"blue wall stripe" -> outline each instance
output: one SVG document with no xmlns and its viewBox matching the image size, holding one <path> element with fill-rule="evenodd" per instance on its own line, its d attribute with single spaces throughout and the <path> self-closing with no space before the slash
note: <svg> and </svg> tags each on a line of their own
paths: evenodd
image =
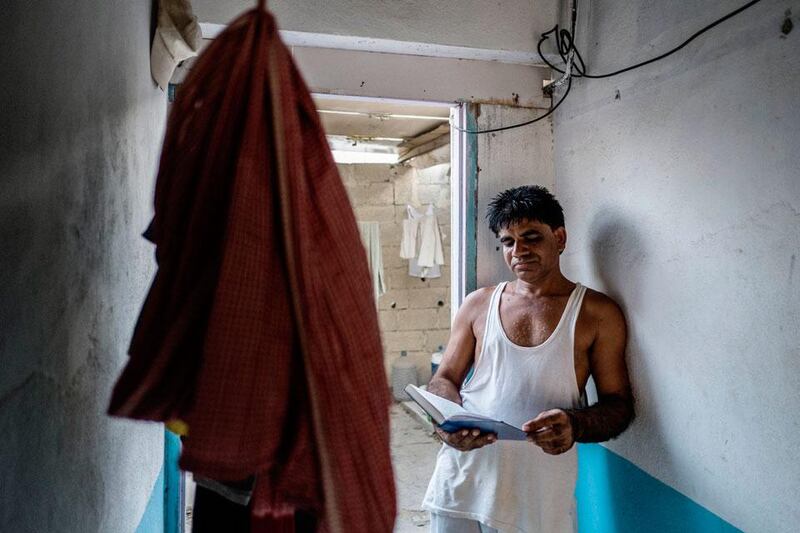
<svg viewBox="0 0 800 533">
<path fill-rule="evenodd" d="M 579 471 L 576 492 L 579 533 L 731 533 L 741 531 L 677 491 L 643 471 L 632 463 L 602 446 L 594 444 L 583 444 L 578 447 Z"/>
<path fill-rule="evenodd" d="M 182 516 L 181 501 L 181 473 L 178 465 L 181 449 L 181 442 L 179 437 L 166 429 L 165 432 L 164 465 L 163 467 L 164 479 L 164 490 L 163 494 L 164 502 L 164 533 L 179 533 L 181 529 L 181 520 Z"/>
<path fill-rule="evenodd" d="M 135 531 L 138 533 L 164 533 L 164 470 L 163 465 L 161 469 L 151 492 L 149 500 L 139 524 Z"/>
<path fill-rule="evenodd" d="M 179 533 L 181 529 L 181 476 L 178 464 L 181 446 L 180 438 L 165 429 L 163 460 L 161 469 L 151 491 L 147 505 L 135 533 Z"/>
</svg>

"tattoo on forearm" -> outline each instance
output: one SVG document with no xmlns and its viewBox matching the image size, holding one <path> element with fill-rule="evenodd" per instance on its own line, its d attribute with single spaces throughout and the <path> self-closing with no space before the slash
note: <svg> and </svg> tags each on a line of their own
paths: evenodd
<svg viewBox="0 0 800 533">
<path fill-rule="evenodd" d="M 633 402 L 631 396 L 613 395 L 607 395 L 600 398 L 598 402 L 589 407 L 581 409 L 569 409 L 565 410 L 569 416 L 572 423 L 575 442 L 604 442 L 617 436 L 625 430 L 633 419 L 634 415 Z"/>
</svg>

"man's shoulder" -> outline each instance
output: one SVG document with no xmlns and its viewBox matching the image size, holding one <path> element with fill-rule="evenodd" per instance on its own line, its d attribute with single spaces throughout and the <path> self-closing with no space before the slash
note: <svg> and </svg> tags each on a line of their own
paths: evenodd
<svg viewBox="0 0 800 533">
<path fill-rule="evenodd" d="M 466 296 L 460 310 L 474 317 L 475 316 L 480 314 L 487 309 L 493 293 L 497 286 L 490 286 L 477 289 Z"/>
<path fill-rule="evenodd" d="M 472 292 L 467 295 L 467 299 L 481 299 L 490 298 L 493 292 L 494 292 L 498 285 L 488 286 L 479 288 Z"/>
<path fill-rule="evenodd" d="M 479 306 L 486 305 L 490 300 L 492 295 L 497 287 L 497 285 L 491 286 L 479 288 L 467 295 L 464 301 L 464 305 Z"/>
<path fill-rule="evenodd" d="M 587 287 L 584 298 L 583 311 L 591 318 L 602 321 L 608 319 L 622 319 L 624 322 L 624 317 L 620 305 L 611 297 L 599 291 Z"/>
</svg>

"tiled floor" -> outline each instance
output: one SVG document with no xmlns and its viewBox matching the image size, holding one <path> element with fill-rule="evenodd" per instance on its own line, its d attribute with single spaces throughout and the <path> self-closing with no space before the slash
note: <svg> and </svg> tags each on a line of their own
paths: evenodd
<svg viewBox="0 0 800 533">
<path fill-rule="evenodd" d="M 421 503 L 435 463 L 436 456 L 441 444 L 432 437 L 419 421 L 407 413 L 398 403 L 391 407 L 392 444 L 391 449 L 397 486 L 398 506 L 398 515 L 395 527 L 395 533 L 413 533 L 428 532 L 429 514 L 421 509 Z"/>
</svg>

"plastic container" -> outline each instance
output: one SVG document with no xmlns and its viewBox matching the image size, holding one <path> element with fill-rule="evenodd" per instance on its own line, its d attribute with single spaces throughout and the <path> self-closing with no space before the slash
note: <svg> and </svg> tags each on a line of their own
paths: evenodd
<svg viewBox="0 0 800 533">
<path fill-rule="evenodd" d="M 401 351 L 401 355 L 393 361 L 391 369 L 391 376 L 392 392 L 395 400 L 400 401 L 411 400 L 404 390 L 408 384 L 418 385 L 417 370 L 415 363 L 407 356 L 407 351 Z"/>
</svg>

